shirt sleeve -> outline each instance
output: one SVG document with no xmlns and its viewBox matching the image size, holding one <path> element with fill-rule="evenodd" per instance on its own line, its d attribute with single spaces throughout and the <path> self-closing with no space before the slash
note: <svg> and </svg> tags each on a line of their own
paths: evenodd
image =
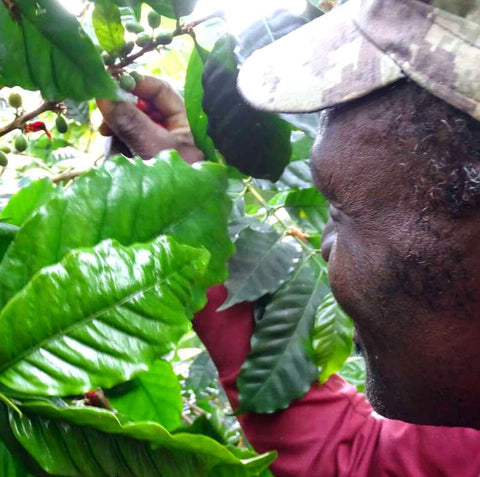
<svg viewBox="0 0 480 477">
<path fill-rule="evenodd" d="M 276 477 L 303 477 L 356 476 L 360 477 L 401 476 L 417 477 L 430 476 L 453 476 L 478 477 L 480 473 L 480 432 L 470 429 L 421 426 L 375 417 L 367 400 L 339 376 L 334 375 L 321 387 L 316 382 L 302 399 L 293 402 L 288 409 L 271 414 L 247 414 L 240 416 L 239 420 L 247 438 L 257 452 L 278 451 L 278 457 L 271 469 Z M 218 369 L 221 382 L 234 409 L 238 406 L 238 395 L 235 382 L 240 369 L 250 350 L 250 339 L 253 329 L 252 309 L 250 304 L 243 303 L 221 312 L 216 311 L 226 298 L 226 289 L 222 286 L 209 289 L 207 307 L 195 316 L 194 327 L 207 348 Z"/>
</svg>

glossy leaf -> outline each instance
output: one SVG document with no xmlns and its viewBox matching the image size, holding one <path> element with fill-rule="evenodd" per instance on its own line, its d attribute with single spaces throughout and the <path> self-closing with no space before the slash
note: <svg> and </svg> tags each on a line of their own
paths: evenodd
<svg viewBox="0 0 480 477">
<path fill-rule="evenodd" d="M 90 114 L 89 105 L 88 101 L 77 102 L 73 100 L 67 99 L 63 101 L 67 109 L 66 117 L 82 125 L 87 125 L 90 121 Z"/>
<path fill-rule="evenodd" d="M 255 183 L 259 185 L 262 189 L 280 191 L 294 191 L 313 188 L 314 185 L 310 168 L 310 161 L 308 160 L 298 160 L 291 163 L 286 167 L 281 177 L 274 183 L 270 181 L 262 180 L 256 180 Z"/>
<path fill-rule="evenodd" d="M 196 46 L 193 50 L 190 57 L 187 69 L 185 83 L 185 93 L 184 97 L 188 120 L 196 145 L 204 154 L 206 159 L 211 161 L 218 162 L 212 139 L 208 136 L 207 131 L 208 119 L 202 107 L 202 100 L 204 92 L 202 84 L 202 76 L 204 69 L 204 61 L 202 57 L 208 54 L 200 45 L 196 44 Z"/>
<path fill-rule="evenodd" d="M 298 226 L 309 232 L 316 233 L 322 232 L 329 218 L 329 204 L 321 194 L 314 188 L 298 190 L 280 193 L 271 200 L 270 204 L 276 208 L 284 208 Z"/>
<path fill-rule="evenodd" d="M 193 11 L 198 0 L 171 0 L 175 13 L 175 14 L 177 18 L 188 15 L 193 12 Z"/>
<path fill-rule="evenodd" d="M 290 135 L 291 130 L 290 126 L 276 115 L 255 109 L 246 103 L 237 90 L 237 77 L 238 73 L 237 60 L 234 53 L 236 42 L 232 35 L 224 35 L 216 43 L 206 63 L 202 80 L 204 89 L 203 107 L 208 118 L 208 132 L 217 148 L 224 157 L 227 163 L 237 168 L 243 173 L 260 178 L 275 180 L 279 178 L 288 162 L 291 154 Z"/>
<path fill-rule="evenodd" d="M 21 190 L 11 198 L 0 214 L 0 219 L 17 226 L 21 226 L 31 215 L 45 203 L 48 201 L 54 188 L 53 184 L 50 179 L 44 178 L 33 182 Z"/>
<path fill-rule="evenodd" d="M 208 353 L 204 351 L 198 355 L 190 366 L 189 370 L 189 374 L 185 384 L 196 393 L 202 391 L 214 381 L 218 375 L 216 367 Z"/>
<path fill-rule="evenodd" d="M 343 312 L 332 294 L 327 294 L 315 314 L 315 321 L 313 335 L 314 360 L 320 371 L 320 381 L 325 382 L 329 377 L 340 369 L 353 350 L 353 324 L 349 317 Z"/>
<path fill-rule="evenodd" d="M 22 463 L 12 455 L 0 439 L 0 475 L 6 477 L 29 477 L 29 475 L 22 465 Z"/>
<path fill-rule="evenodd" d="M 67 147 L 73 145 L 64 138 L 58 136 L 54 137 L 52 141 L 45 135 L 40 136 L 29 140 L 27 152 L 31 155 L 36 157 L 45 161 L 51 160 L 53 153 L 59 149 Z"/>
<path fill-rule="evenodd" d="M 272 230 L 271 226 L 263 222 L 256 217 L 247 215 L 246 212 L 244 195 L 241 196 L 236 198 L 233 205 L 231 214 L 229 219 L 228 228 L 229 233 L 232 240 L 236 241 L 240 233 L 249 226 L 253 230 L 260 232 L 267 232 Z"/>
<path fill-rule="evenodd" d="M 112 407 L 135 422 L 148 421 L 157 422 L 170 431 L 178 427 L 181 423 L 180 417 L 183 406 L 179 381 L 169 362 L 158 360 L 151 366 L 149 371 L 138 375 L 132 382 L 128 383 L 127 392 L 119 394 L 107 394 Z"/>
<path fill-rule="evenodd" d="M 199 278 L 205 271 L 209 257 L 208 252 L 178 244 L 167 237 L 160 237 L 149 244 L 124 247 L 108 239 L 90 250 L 75 251 L 67 255 L 60 264 L 42 269 L 7 305 L 0 314 L 0 383 L 8 388 L 24 394 L 60 396 L 79 394 L 98 387 L 108 388 L 130 379 L 150 366 L 155 358 L 167 352 L 173 344 L 189 327 L 189 320 L 197 310 L 204 306 L 204 299 L 194 298 L 191 293 Z"/>
<path fill-rule="evenodd" d="M 238 36 L 238 48 L 235 52 L 240 64 L 243 64 L 249 56 L 257 50 L 266 46 L 296 29 L 302 26 L 307 22 L 306 18 L 296 15 L 285 9 L 279 9 L 270 15 L 265 16 L 251 24 L 248 28 L 241 32 Z"/>
<path fill-rule="evenodd" d="M 55 0 L 15 0 L 17 16 L 11 15 L 4 2 L 0 2 L 0 76 L 0 86 L 13 86 L 17 85 L 30 90 L 40 90 L 44 98 L 51 101 L 57 101 L 68 97 L 79 101 L 95 97 L 116 99 L 116 86 L 112 79 L 106 72 L 102 61 L 95 47 L 74 16 L 58 5 Z"/>
<path fill-rule="evenodd" d="M 219 309 L 221 311 L 243 301 L 253 302 L 262 296 L 277 291 L 281 285 L 285 283 L 298 265 L 302 251 L 301 247 L 297 240 L 290 236 L 283 236 L 273 230 L 266 232 L 259 232 L 247 227 L 239 235 L 235 243 L 236 247 L 236 253 L 228 263 L 229 276 L 225 284 L 228 294 L 226 301 Z"/>
<path fill-rule="evenodd" d="M 237 381 L 240 401 L 240 412 L 250 411 L 258 413 L 268 413 L 287 408 L 292 400 L 300 398 L 310 387 L 312 383 L 318 376 L 317 370 L 311 359 L 312 350 L 310 348 L 315 311 L 328 291 L 321 272 L 316 279 L 313 266 L 308 260 L 302 266 L 291 280 L 286 283 L 272 298 L 262 318 L 257 324 L 251 340 L 251 352 L 243 365 Z"/>
<path fill-rule="evenodd" d="M 161 14 L 170 18 L 175 18 L 175 14 L 171 0 L 145 0 L 145 2 L 153 8 L 156 12 Z M 134 0 L 138 3 L 142 3 L 140 0 Z"/>
<path fill-rule="evenodd" d="M 148 166 L 138 159 L 133 163 L 121 157 L 107 161 L 103 167 L 84 174 L 70 187 L 61 191 L 24 225 L 0 265 L 0 297 L 4 303 L 23 287 L 33 275 L 43 267 L 57 263 L 64 255 L 75 248 L 92 246 L 107 238 L 112 238 L 125 245 L 149 241 L 163 233 L 172 236 L 180 242 L 197 247 L 204 246 L 212 253 L 208 271 L 202 283 L 206 285 L 219 283 L 226 278 L 226 261 L 233 251 L 233 247 L 228 236 L 226 224 L 231 205 L 226 195 L 226 172 L 222 166 L 210 163 L 204 163 L 194 168 L 185 163 L 176 153 L 170 153 L 160 160 Z"/>
<path fill-rule="evenodd" d="M 274 460 L 275 455 L 271 453 L 251 459 L 242 460 L 236 457 L 224 447 L 208 437 L 189 434 L 170 434 L 160 425 L 153 423 L 136 424 L 127 422 L 122 422 L 112 413 L 101 409 L 76 407 L 58 408 L 47 402 L 34 402 L 24 406 L 25 418 L 21 418 L 10 412 L 10 425 L 18 440 L 46 471 L 56 475 L 93 477 L 118 475 L 133 477 L 157 476 L 170 477 L 193 477 L 212 475 L 217 465 L 227 465 L 232 473 L 241 470 L 241 477 L 258 474 Z"/>
<path fill-rule="evenodd" d="M 124 28 L 121 22 L 121 17 L 119 8 L 114 4 L 106 2 L 99 3 L 96 3 L 92 16 L 92 21 L 95 32 L 100 45 L 104 50 L 111 54 L 117 54 L 121 51 L 125 44 L 125 33 Z"/>
<path fill-rule="evenodd" d="M 46 477 L 48 476 L 29 453 L 24 449 L 14 436 L 9 424 L 9 417 L 10 409 L 4 404 L 0 402 L 0 475 L 7 477 L 30 477 L 30 473 L 36 477 Z"/>
<path fill-rule="evenodd" d="M 365 365 L 365 361 L 363 357 L 358 356 L 354 356 L 347 359 L 343 366 L 339 371 L 339 374 L 351 384 L 355 386 L 359 392 L 365 392 L 366 369 Z"/>
<path fill-rule="evenodd" d="M 263 17 L 252 24 L 238 35 L 238 46 L 235 51 L 239 64 L 242 65 L 245 61 L 253 52 L 270 44 L 307 23 L 308 19 L 303 16 L 296 15 L 285 9 L 280 8 L 271 14 Z M 281 114 L 280 117 L 298 129 L 307 132 L 310 136 L 315 137 L 318 129 L 318 113 L 310 114 Z"/>
<path fill-rule="evenodd" d="M 0 222 L 0 261 L 1 261 L 6 252 L 8 248 L 15 238 L 19 230 L 17 226 L 2 222 Z"/>
</svg>

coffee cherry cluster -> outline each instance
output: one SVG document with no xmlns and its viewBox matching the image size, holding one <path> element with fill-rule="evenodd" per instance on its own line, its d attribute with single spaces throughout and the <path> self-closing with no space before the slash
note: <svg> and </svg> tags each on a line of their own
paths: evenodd
<svg viewBox="0 0 480 477">
<path fill-rule="evenodd" d="M 21 132 L 14 137 L 10 145 L 4 143 L 0 145 L 0 168 L 6 167 L 8 163 L 8 156 L 13 150 L 18 153 L 22 153 L 27 150 L 29 143 L 28 134 L 38 132 L 42 132 L 47 136 L 50 141 L 54 141 L 51 133 L 44 121 L 38 120 L 33 121 L 24 123 L 21 127 Z M 16 110 L 16 116 L 19 117 L 23 114 L 23 98 L 18 92 L 11 92 L 8 97 L 8 104 Z M 69 124 L 66 118 L 58 112 L 55 122 L 56 131 L 60 134 L 64 134 L 68 132 L 69 128 Z"/>
<path fill-rule="evenodd" d="M 161 24 L 162 16 L 155 11 L 151 10 L 148 14 L 148 23 L 151 31 L 147 33 L 144 26 L 137 21 L 129 21 L 125 23 L 125 29 L 136 36 L 134 41 L 128 41 L 118 54 L 114 54 L 111 52 L 103 52 L 102 57 L 106 66 L 115 66 L 118 60 L 124 59 L 131 54 L 135 47 L 143 48 L 150 44 L 154 46 L 170 44 L 173 40 L 173 34 L 168 31 L 162 31 L 158 32 L 157 30 Z M 123 80 L 120 85 L 129 92 L 130 88 L 129 80 Z M 124 83 L 126 87 L 121 84 Z"/>
</svg>

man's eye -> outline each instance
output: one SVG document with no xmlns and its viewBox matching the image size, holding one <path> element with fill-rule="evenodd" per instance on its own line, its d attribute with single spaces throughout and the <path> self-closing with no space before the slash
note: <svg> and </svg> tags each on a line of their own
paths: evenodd
<svg viewBox="0 0 480 477">
<path fill-rule="evenodd" d="M 343 213 L 338 207 L 332 204 L 331 203 L 329 208 L 330 214 L 331 219 L 335 221 L 341 220 L 340 219 Z"/>
</svg>

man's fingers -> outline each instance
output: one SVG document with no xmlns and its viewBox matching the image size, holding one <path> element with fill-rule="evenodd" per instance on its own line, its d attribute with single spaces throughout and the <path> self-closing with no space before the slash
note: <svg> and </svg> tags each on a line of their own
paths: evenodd
<svg viewBox="0 0 480 477">
<path fill-rule="evenodd" d="M 133 153 L 140 156 L 146 160 L 156 155 L 160 150 L 175 148 L 177 147 L 177 141 L 176 137 L 155 123 L 146 115 L 137 108 L 135 104 L 126 102 L 116 103 L 106 102 L 102 100 L 97 102 L 106 122 L 115 135 L 119 137 L 128 147 Z"/>
<path fill-rule="evenodd" d="M 133 93 L 139 97 L 146 100 L 154 106 L 156 110 L 160 111 L 164 119 L 164 123 L 168 130 L 180 129 L 189 127 L 184 104 L 182 97 L 166 82 L 157 78 L 147 76 L 142 82 L 138 83 Z"/>
<path fill-rule="evenodd" d="M 108 137 L 113 135 L 113 131 L 111 129 L 105 121 L 103 121 L 99 128 L 99 131 L 102 136 L 104 136 Z"/>
<path fill-rule="evenodd" d="M 143 81 L 139 82 L 133 92 L 139 99 L 144 100 L 145 104 L 125 102 L 116 103 L 106 100 L 97 100 L 97 104 L 105 120 L 100 128 L 101 134 L 108 136 L 117 136 L 130 150 L 134 154 L 146 159 L 153 157 L 163 150 L 168 149 L 177 149 L 187 162 L 192 163 L 202 159 L 203 155 L 195 146 L 189 125 L 182 97 L 166 82 L 152 77 L 146 77 Z"/>
</svg>

